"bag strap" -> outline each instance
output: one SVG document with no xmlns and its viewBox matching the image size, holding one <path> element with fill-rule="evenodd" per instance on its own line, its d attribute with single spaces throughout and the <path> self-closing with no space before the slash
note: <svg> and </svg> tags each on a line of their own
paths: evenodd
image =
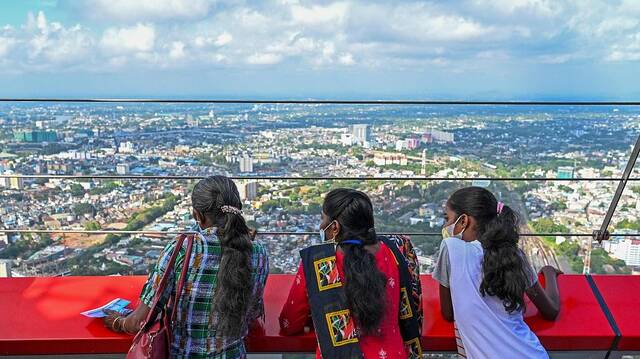
<svg viewBox="0 0 640 359">
<path fill-rule="evenodd" d="M 171 316 L 168 318 L 170 323 L 173 323 L 173 318 L 174 320 L 176 314 L 179 301 L 181 295 L 188 275 L 190 261 L 194 239 L 194 235 L 189 235 L 187 238 L 187 247 L 184 261 L 180 278 L 177 284 L 175 296 L 173 300 Z"/>
<path fill-rule="evenodd" d="M 407 258 L 402 253 L 394 241 L 384 236 L 378 236 L 378 239 L 384 243 L 391 251 L 397 261 L 400 277 L 400 284 L 401 288 L 400 295 L 400 308 L 402 309 L 405 297 L 408 302 L 408 308 L 410 312 L 409 316 L 403 317 L 399 312 L 399 323 L 402 337 L 405 344 L 411 344 L 413 347 L 412 353 L 419 354 L 417 357 L 421 357 L 422 350 L 420 346 L 420 324 L 417 318 L 417 312 L 421 303 L 417 303 L 411 293 L 412 287 L 412 281 Z M 416 355 L 410 355 L 410 359 L 416 357 Z"/>
<path fill-rule="evenodd" d="M 166 268 L 162 278 L 159 285 L 157 289 L 149 312 L 143 326 L 141 327 L 141 331 L 146 328 L 149 324 L 153 322 L 154 315 L 157 315 L 156 311 L 158 308 L 158 304 L 161 297 L 166 287 L 169 277 L 173 275 L 173 268 L 184 241 L 186 237 L 183 233 L 178 238 L 172 254 Z"/>
</svg>

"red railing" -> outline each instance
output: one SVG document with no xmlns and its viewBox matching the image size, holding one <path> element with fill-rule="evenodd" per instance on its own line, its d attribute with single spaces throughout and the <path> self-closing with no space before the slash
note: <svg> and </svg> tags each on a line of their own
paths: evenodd
<svg viewBox="0 0 640 359">
<path fill-rule="evenodd" d="M 125 353 L 130 344 L 131 337 L 108 331 L 100 320 L 83 317 L 78 313 L 101 305 L 117 297 L 129 299 L 135 305 L 145 278 L 140 276 L 117 277 L 37 277 L 0 279 L 0 355 L 86 354 L 107 353 Z M 640 351 L 640 310 L 636 310 L 635 302 L 640 293 L 640 277 L 628 276 L 605 276 L 563 275 L 559 279 L 562 304 L 561 313 L 555 322 L 544 321 L 533 306 L 527 306 L 526 320 L 549 351 L 589 351 L 606 352 L 617 349 L 628 351 Z M 316 343 L 314 335 L 280 336 L 277 317 L 286 299 L 293 275 L 270 275 L 265 292 L 266 322 L 252 330 L 248 342 L 249 352 L 281 353 L 286 352 L 314 352 Z M 425 320 L 423 330 L 423 347 L 430 352 L 455 351 L 455 344 L 452 324 L 444 320 L 440 314 L 437 283 L 429 276 L 423 276 Z"/>
</svg>

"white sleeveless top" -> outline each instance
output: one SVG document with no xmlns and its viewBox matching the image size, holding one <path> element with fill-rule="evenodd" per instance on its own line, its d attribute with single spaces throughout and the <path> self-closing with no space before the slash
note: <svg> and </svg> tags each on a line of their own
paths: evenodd
<svg viewBox="0 0 640 359">
<path fill-rule="evenodd" d="M 503 301 L 494 296 L 482 296 L 479 289 L 482 278 L 483 249 L 479 241 L 467 242 L 457 238 L 449 238 L 442 241 L 438 261 L 432 277 L 444 286 L 450 288 L 456 326 L 459 332 L 466 355 L 468 359 L 487 358 L 549 358 L 539 340 L 524 321 L 522 310 L 509 313 L 504 309 Z M 531 268 L 531 286 L 537 282 L 537 277 Z"/>
</svg>

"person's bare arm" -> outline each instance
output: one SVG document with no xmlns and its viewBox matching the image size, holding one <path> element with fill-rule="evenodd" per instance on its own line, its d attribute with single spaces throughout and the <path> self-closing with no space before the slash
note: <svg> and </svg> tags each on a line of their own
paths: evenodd
<svg viewBox="0 0 640 359">
<path fill-rule="evenodd" d="M 103 318 L 105 326 L 114 331 L 119 332 L 124 332 L 128 334 L 137 334 L 149 313 L 150 309 L 146 304 L 140 302 L 140 305 L 131 313 L 127 316 L 123 316 L 117 312 L 109 310 L 105 312 L 109 315 Z"/>
<path fill-rule="evenodd" d="M 441 309 L 441 313 L 445 320 L 452 322 L 454 321 L 454 315 L 451 297 L 450 289 L 440 284 L 439 289 L 440 303 Z"/>
<path fill-rule="evenodd" d="M 559 290 L 557 282 L 557 276 L 563 273 L 552 266 L 546 266 L 541 269 L 541 273 L 544 275 L 545 281 L 545 287 L 543 288 L 539 282 L 538 282 L 526 291 L 527 295 L 545 319 L 552 321 L 556 319 L 560 311 L 560 299 Z"/>
</svg>

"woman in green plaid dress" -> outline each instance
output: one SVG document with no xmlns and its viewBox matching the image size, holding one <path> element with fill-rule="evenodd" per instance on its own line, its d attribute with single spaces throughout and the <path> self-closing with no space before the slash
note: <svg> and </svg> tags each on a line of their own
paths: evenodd
<svg viewBox="0 0 640 359">
<path fill-rule="evenodd" d="M 172 334 L 171 355 L 176 358 L 246 358 L 246 351 L 244 342 L 250 323 L 264 314 L 263 291 L 268 273 L 268 258 L 265 248 L 253 239 L 253 231 L 248 228 L 242 215 L 239 193 L 233 181 L 223 176 L 213 176 L 200 181 L 194 188 L 192 194 L 193 215 L 198 224 L 198 230 L 194 240 L 185 287 L 179 301 Z M 166 246 L 142 290 L 140 306 L 126 318 L 112 312 L 105 320 L 107 326 L 117 331 L 136 333 L 147 314 L 155 296 L 161 295 L 161 303 L 166 305 L 169 297 L 175 293 L 175 284 L 179 278 L 186 250 L 182 248 L 177 258 L 172 275 L 164 292 L 158 294 L 157 290 L 176 243 L 175 239 Z"/>
</svg>

